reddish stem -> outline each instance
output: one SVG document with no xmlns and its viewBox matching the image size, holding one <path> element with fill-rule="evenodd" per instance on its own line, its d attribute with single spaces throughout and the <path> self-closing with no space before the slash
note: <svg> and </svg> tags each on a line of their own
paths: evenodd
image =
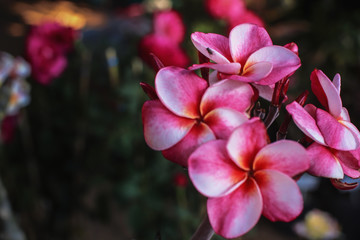
<svg viewBox="0 0 360 240">
<path fill-rule="evenodd" d="M 191 240 L 210 240 L 214 234 L 214 231 L 211 226 L 209 220 L 207 213 L 204 219 L 197 229 L 193 236 L 192 236 Z"/>
</svg>

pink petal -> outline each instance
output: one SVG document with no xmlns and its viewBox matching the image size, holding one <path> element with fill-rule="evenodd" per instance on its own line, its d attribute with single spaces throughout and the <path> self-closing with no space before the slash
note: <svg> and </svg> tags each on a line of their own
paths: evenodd
<svg viewBox="0 0 360 240">
<path fill-rule="evenodd" d="M 240 73 L 241 65 L 238 63 L 225 63 L 221 64 L 211 63 L 205 63 L 201 64 L 195 64 L 188 68 L 190 70 L 194 70 L 202 68 L 208 68 L 213 69 L 226 74 L 238 74 Z"/>
<path fill-rule="evenodd" d="M 196 33 L 191 34 L 191 39 L 194 45 L 197 49 L 199 51 L 204 55 L 210 59 L 217 63 L 229 63 L 232 58 L 231 58 L 229 46 L 229 41 L 227 37 L 218 34 L 208 33 L 194 32 Z"/>
<path fill-rule="evenodd" d="M 262 195 L 263 201 L 263 210 L 262 214 L 270 220 L 273 221 L 281 221 L 288 222 L 293 220 L 300 214 L 303 209 L 303 201 L 301 193 L 299 188 L 294 180 L 285 174 L 275 170 L 261 170 L 255 172 L 254 176 L 259 187 Z"/>
<path fill-rule="evenodd" d="M 189 158 L 189 176 L 197 190 L 202 194 L 208 197 L 218 197 L 226 195 L 232 192 L 242 184 L 247 178 L 247 173 L 238 168 L 229 158 L 226 151 L 226 141 L 222 140 L 214 140 L 216 141 L 211 141 L 204 144 L 194 151 Z"/>
<path fill-rule="evenodd" d="M 301 64 L 300 59 L 297 55 L 290 50 L 284 47 L 278 46 L 268 46 L 262 48 L 251 54 L 243 67 L 243 71 L 246 72 L 248 67 L 249 67 L 256 63 L 261 62 L 269 62 L 272 64 L 273 68 L 271 72 L 268 76 L 261 80 L 257 82 L 257 84 L 264 85 L 269 85 L 275 83 L 288 75 L 292 73 L 299 68 Z"/>
<path fill-rule="evenodd" d="M 341 113 L 339 117 L 339 119 L 350 122 L 350 117 L 348 112 L 346 108 L 344 107 L 343 106 Z"/>
<path fill-rule="evenodd" d="M 270 101 L 272 100 L 272 96 L 274 91 L 274 85 L 264 85 L 252 84 L 252 86 L 256 88 L 259 92 L 259 96 L 260 96 L 265 99 L 265 100 Z"/>
<path fill-rule="evenodd" d="M 319 143 L 326 145 L 323 137 L 322 134 L 316 124 L 315 120 L 302 106 L 295 101 L 290 104 L 286 106 L 287 111 L 290 113 L 295 123 L 300 130 L 309 137 Z"/>
<path fill-rule="evenodd" d="M 217 108 L 210 112 L 205 116 L 204 121 L 211 129 L 213 131 L 217 138 L 226 139 L 228 138 L 235 128 L 239 126 L 245 122 L 248 121 L 248 116 L 244 113 L 228 108 Z"/>
<path fill-rule="evenodd" d="M 158 100 L 149 100 L 144 103 L 142 110 L 142 117 L 144 130 L 144 134 L 145 140 L 148 145 L 155 150 L 163 150 L 168 148 L 174 145 L 184 138 L 196 122 L 195 120 L 188 119 L 176 116 L 171 112 Z"/>
<path fill-rule="evenodd" d="M 326 75 L 320 70 L 315 69 L 311 74 L 310 78 L 311 80 L 311 87 L 313 92 L 316 96 L 322 105 L 327 109 L 328 109 L 331 114 L 335 118 L 339 117 L 341 113 L 342 107 L 342 102 L 340 97 L 339 92 L 337 89 Z"/>
<path fill-rule="evenodd" d="M 242 76 L 251 79 L 251 82 L 257 82 L 266 77 L 272 72 L 273 68 L 273 67 L 272 63 L 268 62 L 257 62 L 252 65 L 247 67 L 245 71 L 245 68 Z"/>
<path fill-rule="evenodd" d="M 191 130 L 183 139 L 173 146 L 161 152 L 165 158 L 171 161 L 186 167 L 188 164 L 188 158 L 192 152 L 202 144 L 209 141 L 213 140 L 216 138 L 212 130 L 204 123 L 200 123 L 193 126 Z"/>
<path fill-rule="evenodd" d="M 220 81 L 218 78 L 218 71 L 212 71 L 209 75 L 209 84 L 210 86 Z"/>
<path fill-rule="evenodd" d="M 261 48 L 272 45 L 272 42 L 270 37 L 265 29 L 254 24 L 241 24 L 231 30 L 229 37 L 230 49 L 232 58 L 234 62 L 238 62 L 243 66 L 250 55 Z"/>
<path fill-rule="evenodd" d="M 254 227 L 260 218 L 262 210 L 262 199 L 260 191 L 256 183 L 252 178 L 248 178 L 248 180 L 241 185 L 233 192 L 223 197 L 215 198 L 209 198 L 207 202 L 207 209 L 211 225 L 216 233 L 226 238 L 233 238 L 238 237 L 246 233 Z"/>
<path fill-rule="evenodd" d="M 334 77 L 332 82 L 333 84 L 337 90 L 340 95 L 341 87 L 341 79 L 340 74 L 337 73 Z"/>
<path fill-rule="evenodd" d="M 360 169 L 359 159 L 354 156 L 351 151 L 337 151 L 334 153 L 337 158 L 338 158 L 341 165 L 345 174 L 350 177 L 353 178 L 359 178 L 360 176 L 359 168 Z"/>
<path fill-rule="evenodd" d="M 298 143 L 294 141 L 286 140 L 281 140 L 270 144 L 261 149 L 256 156 L 253 165 L 254 171 L 266 169 L 271 169 L 279 171 L 288 175 L 292 177 L 298 174 L 306 171 L 309 167 L 309 159 L 307 155 L 306 149 Z"/>
<path fill-rule="evenodd" d="M 160 69 L 156 76 L 155 81 L 155 87 L 159 98 L 164 105 L 171 111 L 177 115 L 189 118 L 198 118 L 200 115 L 199 111 L 200 101 L 202 96 L 204 92 L 207 87 L 207 82 L 203 79 L 196 75 L 194 72 L 177 67 L 167 67 Z"/>
<path fill-rule="evenodd" d="M 316 118 L 317 124 L 324 138 L 327 145 L 338 150 L 352 150 L 356 149 L 359 145 L 359 141 L 356 135 L 348 128 L 339 122 L 335 118 L 327 112 L 321 109 L 316 109 Z"/>
<path fill-rule="evenodd" d="M 221 107 L 225 107 L 230 108 L 236 110 L 240 112 L 245 112 L 252 104 L 252 98 L 254 93 L 252 87 L 248 84 L 233 80 L 224 80 L 212 85 L 207 89 L 202 98 L 200 107 L 200 111 L 203 116 L 210 111 L 217 108 Z"/>
<path fill-rule="evenodd" d="M 234 162 L 241 168 L 245 170 L 250 170 L 255 157 L 259 150 L 265 146 L 268 142 L 268 137 L 266 129 L 263 123 L 257 118 L 253 118 L 247 122 L 242 124 L 233 132 L 229 138 L 227 145 L 227 150 L 229 155 Z"/>
<path fill-rule="evenodd" d="M 338 122 L 350 130 L 353 134 L 358 140 L 360 143 L 360 133 L 358 129 L 357 129 L 355 125 L 348 121 L 344 120 L 338 120 Z"/>
<path fill-rule="evenodd" d="M 310 159 L 310 167 L 308 171 L 311 174 L 316 176 L 323 177 L 342 179 L 343 177 L 343 171 L 341 166 L 338 160 L 333 154 L 330 149 L 317 143 L 312 143 L 307 149 L 308 155 Z"/>
</svg>

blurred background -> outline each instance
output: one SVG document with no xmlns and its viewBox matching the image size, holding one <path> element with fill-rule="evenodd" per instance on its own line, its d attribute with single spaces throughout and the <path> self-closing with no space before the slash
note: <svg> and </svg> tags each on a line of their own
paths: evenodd
<svg viewBox="0 0 360 240">
<path fill-rule="evenodd" d="M 9 112 L 5 110 L 10 98 L 0 97 L 1 112 L 0 183 L 0 239 L 19 240 L 90 240 L 149 239 L 164 240 L 189 239 L 204 216 L 206 199 L 196 191 L 189 180 L 185 169 L 164 159 L 162 155 L 147 146 L 142 135 L 141 106 L 148 98 L 141 88 L 139 82 L 153 83 L 156 72 L 149 53 L 153 52 L 167 65 L 189 66 L 198 62 L 197 53 L 190 40 L 190 34 L 195 31 L 216 33 L 227 35 L 232 27 L 242 22 L 252 22 L 265 26 L 275 45 L 284 45 L 290 42 L 297 43 L 302 66 L 292 78 L 288 96 L 290 101 L 310 87 L 309 77 L 314 68 L 321 69 L 331 79 L 337 73 L 342 74 L 342 103 L 349 111 L 353 124 L 360 128 L 360 4 L 356 1 L 324 0 L 248 0 L 244 1 L 164 0 L 12 1 L 0 0 L 0 51 L 26 60 L 30 65 L 23 68 L 32 71 L 5 71 L 6 65 L 3 59 L 0 65 L 1 94 L 5 96 L 16 79 L 22 79 L 22 87 L 18 99 L 24 99 L 16 110 Z M 335 189 L 328 180 L 305 175 L 298 182 L 303 192 L 305 205 L 303 214 L 292 223 L 273 223 L 263 217 L 256 227 L 240 239 L 359 239 L 360 193 L 357 189 L 345 192 Z M 290 127 L 288 138 L 298 140 L 302 136 L 293 123 Z M 282 114 L 268 132 L 273 135 L 277 130 L 285 112 L 282 108 Z M 56 22 L 53 31 L 41 30 L 42 25 Z M 56 47 L 60 41 L 68 43 L 66 48 Z M 176 14 L 161 17 L 160 13 L 169 12 Z M 308 99 L 318 105 L 314 96 L 310 95 Z M 47 40 L 55 32 L 55 38 Z M 223 239 L 217 235 L 212 239 Z"/>
</svg>

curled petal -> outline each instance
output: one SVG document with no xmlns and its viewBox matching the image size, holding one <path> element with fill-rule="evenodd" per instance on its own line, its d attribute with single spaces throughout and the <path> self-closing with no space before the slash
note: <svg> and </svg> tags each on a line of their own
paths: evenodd
<svg viewBox="0 0 360 240">
<path fill-rule="evenodd" d="M 240 126 L 242 124 L 247 121 L 248 121 L 248 117 L 245 113 L 241 112 L 228 108 L 217 108 L 210 112 L 205 116 L 204 121 L 211 129 L 213 131 L 217 138 L 223 139 L 227 139 L 236 127 Z"/>
<path fill-rule="evenodd" d="M 262 210 L 262 197 L 259 188 L 253 178 L 248 178 L 248 180 L 242 184 L 234 191 L 226 196 L 215 198 L 209 198 L 207 202 L 207 209 L 211 225 L 216 233 L 226 238 L 234 238 L 242 235 L 246 233 L 254 227 L 260 218 Z"/>
<path fill-rule="evenodd" d="M 262 148 L 266 145 L 268 141 L 268 137 L 266 129 L 263 123 L 257 118 L 254 118 L 236 128 L 229 138 L 227 145 L 227 150 L 229 155 L 234 162 L 241 168 L 245 170 L 250 170 L 255 157 L 258 152 Z"/>
<path fill-rule="evenodd" d="M 334 187 L 335 187 L 340 190 L 351 190 L 357 187 L 358 185 L 358 183 L 357 182 L 351 183 L 347 183 L 342 181 L 338 179 L 330 179 L 330 180 Z"/>
<path fill-rule="evenodd" d="M 294 180 L 285 174 L 275 170 L 261 170 L 255 172 L 254 176 L 259 187 L 262 195 L 263 201 L 263 215 L 272 221 L 282 221 L 287 222 L 291 221 L 297 217 L 301 212 L 303 208 L 303 201 L 301 193 L 299 188 Z"/>
<path fill-rule="evenodd" d="M 199 51 L 204 55 L 210 59 L 217 63 L 229 63 L 231 59 L 230 51 L 229 46 L 229 39 L 226 37 L 218 34 L 208 33 L 194 32 L 196 33 L 191 34 L 191 39 L 194 45 L 197 49 Z"/>
<path fill-rule="evenodd" d="M 335 156 L 341 161 L 339 161 L 343 169 L 344 174 L 352 178 L 359 178 L 360 176 L 360 171 L 359 173 L 360 167 L 359 160 L 356 155 L 357 154 L 353 154 L 352 151 L 336 151 L 334 152 Z"/>
<path fill-rule="evenodd" d="M 234 62 L 238 62 L 242 65 L 244 65 L 249 56 L 256 51 L 263 47 L 273 45 L 270 37 L 265 29 L 254 24 L 242 24 L 232 29 L 229 35 L 230 49 L 232 57 Z"/>
<path fill-rule="evenodd" d="M 183 139 L 173 146 L 161 152 L 165 158 L 180 165 L 187 167 L 188 163 L 188 158 L 193 151 L 202 144 L 209 141 L 217 139 L 216 138 L 213 132 L 206 124 L 201 123 L 193 126 L 193 127 L 190 131 Z"/>
<path fill-rule="evenodd" d="M 148 145 L 155 150 L 163 150 L 168 148 L 174 145 L 184 138 L 190 130 L 196 121 L 176 116 L 171 112 L 158 100 L 149 100 L 144 103 L 142 110 L 142 117 L 144 130 L 144 134 L 145 140 Z"/>
<path fill-rule="evenodd" d="M 254 92 L 252 88 L 249 84 L 243 83 L 233 80 L 223 80 L 215 84 L 214 84 L 207 89 L 202 98 L 200 107 L 200 111 L 203 116 L 207 113 L 214 109 L 221 107 L 231 108 L 240 112 L 245 112 L 252 104 L 251 100 L 253 96 Z"/>
<path fill-rule="evenodd" d="M 312 143 L 307 149 L 308 155 L 310 159 L 310 167 L 308 171 L 311 174 L 316 176 L 341 179 L 345 176 L 343 170 L 339 161 L 331 151 L 330 149 L 321 145 L 317 143 Z"/>
<path fill-rule="evenodd" d="M 337 89 L 326 75 L 320 70 L 315 69 L 311 74 L 310 78 L 311 80 L 311 86 L 312 90 L 322 105 L 327 109 L 328 109 L 332 116 L 335 118 L 339 117 L 341 113 L 342 107 L 342 103 L 338 89 Z"/>
<path fill-rule="evenodd" d="M 256 88 L 259 92 L 259 96 L 260 96 L 266 100 L 270 102 L 272 99 L 273 94 L 274 90 L 274 85 L 264 85 L 252 84 L 252 86 Z"/>
<path fill-rule="evenodd" d="M 270 144 L 261 149 L 256 156 L 254 162 L 253 168 L 255 171 L 260 170 L 267 169 L 271 169 L 279 171 L 288 175 L 292 177 L 298 174 L 306 171 L 309 167 L 309 159 L 307 155 L 306 149 L 296 142 L 288 140 L 281 140 Z"/>
<path fill-rule="evenodd" d="M 333 84 L 337 90 L 340 95 L 341 87 L 341 79 L 340 74 L 337 73 L 334 77 L 332 82 Z"/>
<path fill-rule="evenodd" d="M 339 122 L 331 115 L 327 112 L 321 109 L 316 109 L 316 121 L 319 128 L 328 146 L 335 149 L 340 150 L 354 150 L 359 146 L 359 142 L 358 135 L 351 130 L 347 127 Z"/>
<path fill-rule="evenodd" d="M 261 80 L 257 82 L 257 84 L 264 85 L 268 85 L 273 84 L 292 73 L 299 68 L 301 64 L 300 59 L 297 55 L 290 50 L 286 48 L 279 46 L 268 46 L 260 49 L 250 55 L 245 64 L 242 71 L 246 72 L 248 67 L 252 66 L 254 63 L 261 62 L 270 62 L 273 68 L 270 74 Z"/>
<path fill-rule="evenodd" d="M 305 134 L 312 139 L 321 144 L 326 145 L 325 142 L 324 138 L 318 127 L 314 118 L 298 103 L 294 101 L 290 104 L 286 106 L 287 111 L 289 112 L 298 128 Z"/>
<path fill-rule="evenodd" d="M 175 114 L 179 116 L 190 118 L 198 118 L 200 115 L 199 111 L 200 101 L 202 96 L 204 92 L 207 87 L 207 82 L 203 79 L 196 75 L 194 72 L 177 67 L 166 67 L 161 69 L 160 69 L 156 76 L 155 81 L 155 87 L 159 98 L 164 105 L 171 111 Z"/>
<path fill-rule="evenodd" d="M 194 151 L 189 158 L 189 176 L 197 190 L 202 194 L 208 197 L 220 197 L 231 193 L 243 183 L 247 178 L 247 173 L 238 168 L 229 158 L 226 151 L 226 141 L 222 140 L 215 140 L 204 144 Z"/>
<path fill-rule="evenodd" d="M 224 63 L 220 64 L 214 63 L 205 63 L 201 64 L 195 64 L 188 68 L 190 70 L 194 70 L 202 68 L 208 68 L 213 69 L 226 74 L 238 74 L 240 73 L 241 65 L 238 63 Z"/>
</svg>

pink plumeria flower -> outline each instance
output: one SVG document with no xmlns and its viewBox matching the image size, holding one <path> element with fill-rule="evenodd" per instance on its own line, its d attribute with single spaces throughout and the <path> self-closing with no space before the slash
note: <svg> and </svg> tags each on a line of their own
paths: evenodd
<svg viewBox="0 0 360 240">
<path fill-rule="evenodd" d="M 200 146 L 189 158 L 189 176 L 198 191 L 208 197 L 207 210 L 210 222 L 215 232 L 226 238 L 234 238 L 244 234 L 254 227 L 262 214 L 272 221 L 291 221 L 299 215 L 303 208 L 303 200 L 299 187 L 292 178 L 308 169 L 309 164 L 306 150 L 299 143 L 288 140 L 281 140 L 268 145 L 268 137 L 265 126 L 257 117 L 239 126 L 230 136 L 228 140 L 214 140 Z"/>
<path fill-rule="evenodd" d="M 191 35 L 192 41 L 197 50 L 214 62 L 193 65 L 190 69 L 192 70 L 205 67 L 216 70 L 211 76 L 216 76 L 220 73 L 221 78 L 231 79 L 244 82 L 255 83 L 255 85 L 271 85 L 285 77 L 299 68 L 301 64 L 298 56 L 293 51 L 281 46 L 273 45 L 271 38 L 265 29 L 254 24 L 241 24 L 231 30 L 229 38 L 224 36 L 212 33 L 207 33 L 196 32 Z"/>
<path fill-rule="evenodd" d="M 295 123 L 300 129 L 305 134 L 314 141 L 307 149 L 311 159 L 311 166 L 308 172 L 314 175 L 331 178 L 342 179 L 345 174 L 353 178 L 360 177 L 359 167 L 360 151 L 359 147 L 360 141 L 360 134 L 357 128 L 350 122 L 350 118 L 347 110 L 342 106 L 342 102 L 340 96 L 340 88 L 341 82 L 340 75 L 336 74 L 332 82 L 321 70 L 314 69 L 310 77 L 312 90 L 321 104 L 325 107 L 326 110 L 318 108 L 311 104 L 307 104 L 304 108 L 296 102 L 293 102 L 286 107 L 287 111 L 291 114 Z"/>
<path fill-rule="evenodd" d="M 201 78 L 191 71 L 177 67 L 166 67 L 159 70 L 155 79 L 155 89 L 159 99 L 150 100 L 144 103 L 142 110 L 142 114 L 145 140 L 149 146 L 155 150 L 160 150 L 166 158 L 181 165 L 186 166 L 188 157 L 195 148 L 205 142 L 218 138 L 227 138 L 233 129 L 248 120 L 248 115 L 245 113 L 252 104 L 252 98 L 254 93 L 252 87 L 248 84 L 232 80 L 225 80 L 209 87 L 207 81 Z"/>
<path fill-rule="evenodd" d="M 183 22 L 183 20 L 179 12 L 178 12 L 174 10 L 166 10 L 168 11 L 164 11 L 156 12 L 154 15 L 153 26 L 154 30 L 154 34 L 158 36 L 163 36 L 173 41 L 174 43 L 179 44 L 184 40 L 185 34 L 185 26 Z"/>
</svg>

